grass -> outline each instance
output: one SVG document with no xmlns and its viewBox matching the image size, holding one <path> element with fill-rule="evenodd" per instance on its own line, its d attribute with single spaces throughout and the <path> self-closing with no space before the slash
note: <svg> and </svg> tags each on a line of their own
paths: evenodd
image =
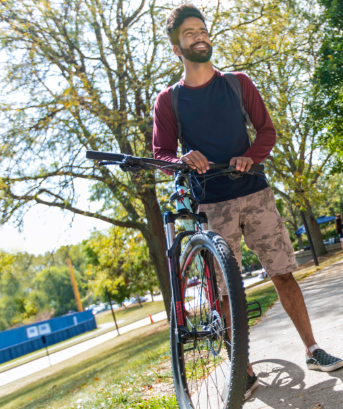
<svg viewBox="0 0 343 409">
<path fill-rule="evenodd" d="M 135 304 L 127 307 L 120 310 L 115 310 L 115 316 L 117 321 L 124 321 L 118 324 L 119 328 L 149 316 L 165 310 L 163 301 L 153 301 L 155 302 L 143 303 L 141 308 L 139 304 Z M 98 325 L 105 324 L 103 323 L 113 322 L 113 318 L 111 310 L 106 311 L 96 315 L 96 320 Z"/>
<path fill-rule="evenodd" d="M 169 331 L 167 323 L 163 322 L 154 324 L 135 330 L 109 341 L 59 364 L 11 384 L 0 387 L 0 408 L 5 409 L 98 409 L 102 408 L 131 409 L 137 408 L 142 409 L 174 409 L 178 407 L 173 393 L 169 346 Z M 277 296 L 273 285 L 270 281 L 246 291 L 248 302 L 259 301 L 264 313 L 276 302 Z M 342 253 L 324 262 L 318 267 L 311 266 L 299 271 L 295 275 L 298 281 L 341 259 Z M 145 309 L 146 305 L 142 308 L 135 306 L 125 310 L 125 314 Z M 249 322 L 253 326 L 256 322 Z"/>
<path fill-rule="evenodd" d="M 44 370 L 27 378 L 0 388 L 0 408 L 5 409 L 48 409 L 52 408 L 85 409 L 111 408 L 128 409 L 132 407 L 156 409 L 162 407 L 170 409 L 178 408 L 174 396 L 163 397 L 154 396 L 153 385 L 167 381 L 170 385 L 172 381 L 169 360 L 169 330 L 166 324 L 157 323 L 148 327 L 144 327 L 107 342 L 93 349 L 50 368 Z"/>
<path fill-rule="evenodd" d="M 272 307 L 278 298 L 274 285 L 271 282 L 270 284 L 261 288 L 257 288 L 249 291 L 247 291 L 247 302 L 249 303 L 257 300 L 260 304 L 262 309 L 262 317 L 266 311 Z M 257 325 L 255 324 L 261 319 L 260 318 L 249 320 L 249 326 Z"/>
</svg>

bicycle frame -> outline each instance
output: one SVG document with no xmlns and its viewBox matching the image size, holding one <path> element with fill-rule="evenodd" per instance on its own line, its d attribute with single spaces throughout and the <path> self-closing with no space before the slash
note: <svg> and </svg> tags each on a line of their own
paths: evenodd
<svg viewBox="0 0 343 409">
<path fill-rule="evenodd" d="M 183 342 L 194 339 L 190 336 L 188 340 L 187 334 L 189 332 L 185 327 L 186 312 L 184 305 L 184 290 L 182 280 L 180 264 L 181 246 L 182 239 L 187 236 L 192 235 L 199 230 L 197 223 L 200 225 L 201 232 L 208 229 L 207 222 L 207 217 L 205 213 L 201 212 L 197 214 L 193 212 L 190 198 L 184 195 L 189 189 L 184 185 L 185 179 L 180 173 L 175 181 L 175 190 L 178 194 L 178 198 L 175 201 L 176 214 L 169 211 L 164 213 L 163 218 L 166 231 L 167 249 L 168 264 L 170 276 L 170 280 L 177 323 L 179 337 L 179 341 Z M 209 286 L 205 295 L 209 299 L 211 307 L 220 313 L 220 309 L 219 302 L 214 303 L 215 297 L 212 286 Z M 186 231 L 180 233 L 175 238 L 175 220 L 182 219 Z M 201 256 L 198 253 L 195 257 L 197 268 L 200 272 L 204 264 Z M 209 280 L 209 272 L 207 266 L 205 266 L 204 276 Z M 203 335 L 208 335 L 205 330 Z"/>
</svg>

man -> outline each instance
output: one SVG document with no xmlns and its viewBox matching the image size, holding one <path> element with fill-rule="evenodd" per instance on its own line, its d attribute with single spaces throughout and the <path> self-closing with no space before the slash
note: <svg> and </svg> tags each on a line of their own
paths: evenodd
<svg viewBox="0 0 343 409">
<path fill-rule="evenodd" d="M 188 2 L 172 10 L 167 20 L 167 32 L 173 47 L 173 52 L 184 64 L 184 76 L 181 80 L 179 89 L 178 108 L 187 152 L 180 159 L 198 172 L 197 180 L 201 182 L 201 175 L 209 171 L 209 163 L 229 163 L 241 171 L 248 171 L 253 163 L 258 164 L 267 158 L 276 141 L 276 133 L 268 113 L 261 97 L 251 80 L 244 73 L 234 73 L 239 81 L 242 89 L 245 108 L 257 133 L 254 143 L 250 146 L 245 124 L 238 97 L 220 72 L 216 71 L 210 62 L 212 47 L 204 19 L 200 11 Z M 207 212 L 210 228 L 223 236 L 230 246 L 238 260 L 241 260 L 240 243 L 242 233 L 248 247 L 257 254 L 264 268 L 276 287 L 281 303 L 293 322 L 305 346 L 307 366 L 311 369 L 330 371 L 343 367 L 343 361 L 328 354 L 316 345 L 307 311 L 301 291 L 292 274 L 297 267 L 292 246 L 285 225 L 276 208 L 274 196 L 266 181 L 255 176 L 246 176 L 234 181 L 222 176 L 211 179 L 206 183 L 205 189 L 206 197 L 200 201 L 200 210 Z M 154 110 L 153 148 L 155 158 L 172 162 L 181 161 L 176 155 L 178 142 L 176 121 L 171 104 L 171 87 L 158 94 Z M 245 399 L 249 398 L 252 392 L 258 385 L 258 381 L 249 363 Z"/>
</svg>

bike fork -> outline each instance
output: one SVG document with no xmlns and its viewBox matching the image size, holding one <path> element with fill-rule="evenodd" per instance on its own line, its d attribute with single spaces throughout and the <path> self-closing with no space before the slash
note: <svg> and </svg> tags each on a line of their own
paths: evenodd
<svg viewBox="0 0 343 409">
<path fill-rule="evenodd" d="M 164 216 L 165 227 L 166 231 L 167 251 L 170 280 L 172 295 L 176 316 L 177 323 L 177 327 L 184 327 L 185 323 L 184 321 L 183 304 L 182 281 L 179 261 L 179 257 L 175 257 L 174 251 L 172 252 L 173 245 L 175 240 L 175 226 L 173 218 L 171 217 L 172 213 L 168 211 Z"/>
</svg>

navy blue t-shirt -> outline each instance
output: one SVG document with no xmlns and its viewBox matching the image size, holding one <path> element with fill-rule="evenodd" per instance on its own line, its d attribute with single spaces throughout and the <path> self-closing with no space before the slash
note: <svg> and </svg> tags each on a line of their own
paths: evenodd
<svg viewBox="0 0 343 409">
<path fill-rule="evenodd" d="M 188 150 L 196 150 L 202 153 L 210 161 L 216 163 L 229 163 L 231 158 L 241 156 L 249 149 L 249 140 L 243 115 L 241 111 L 239 99 L 224 77 L 217 75 L 206 87 L 196 88 L 191 88 L 181 85 L 178 104 L 179 113 L 185 142 Z M 202 176 L 196 173 L 194 177 L 205 191 L 205 199 L 201 189 L 194 187 L 194 194 L 201 203 L 216 203 L 248 195 L 264 189 L 269 186 L 265 179 L 255 176 L 246 175 L 233 181 L 226 176 L 218 176 L 209 180 L 205 183 Z M 206 177 L 219 171 L 216 170 L 206 171 Z"/>
</svg>

